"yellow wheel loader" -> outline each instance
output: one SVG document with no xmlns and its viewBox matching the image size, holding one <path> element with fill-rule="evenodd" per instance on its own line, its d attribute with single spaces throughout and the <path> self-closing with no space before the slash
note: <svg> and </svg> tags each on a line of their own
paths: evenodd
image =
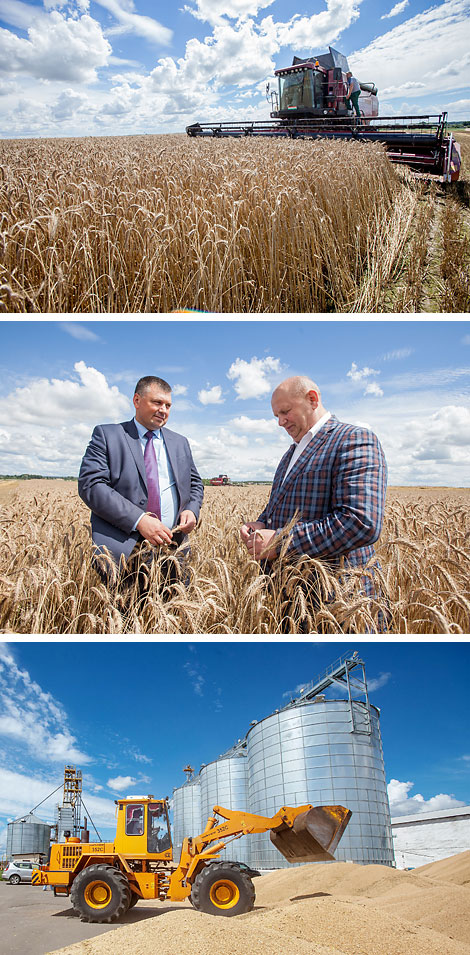
<svg viewBox="0 0 470 955">
<path fill-rule="evenodd" d="M 202 835 L 184 838 L 179 864 L 173 863 L 167 799 L 143 798 L 117 799 L 117 825 L 114 843 L 90 843 L 66 835 L 66 842 L 51 845 L 50 862 L 33 873 L 32 884 L 53 886 L 55 896 L 70 896 L 73 908 L 83 921 L 111 923 L 117 920 L 140 899 L 181 900 L 188 898 L 197 910 L 214 915 L 233 916 L 248 912 L 254 907 L 255 891 L 250 875 L 236 862 L 214 861 L 227 842 L 247 834 L 270 832 L 271 841 L 290 863 L 329 861 L 349 821 L 351 812 L 342 806 L 319 806 L 283 807 L 271 818 L 215 806 Z"/>
</svg>

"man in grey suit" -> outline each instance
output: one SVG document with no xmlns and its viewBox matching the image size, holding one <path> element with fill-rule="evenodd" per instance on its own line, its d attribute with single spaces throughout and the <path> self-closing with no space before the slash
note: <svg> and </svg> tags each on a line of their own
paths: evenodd
<svg viewBox="0 0 470 955">
<path fill-rule="evenodd" d="M 98 425 L 95 429 L 82 461 L 78 483 L 79 495 L 91 510 L 92 537 L 97 558 L 108 549 L 117 565 L 138 553 L 138 544 L 145 541 L 159 549 L 161 545 L 180 544 L 196 525 L 203 498 L 203 484 L 194 463 L 187 439 L 165 427 L 171 409 L 171 386 L 157 376 L 145 376 L 138 381 L 133 399 L 136 414 L 132 420 L 118 424 Z M 103 567 L 100 560 L 96 566 Z"/>
</svg>

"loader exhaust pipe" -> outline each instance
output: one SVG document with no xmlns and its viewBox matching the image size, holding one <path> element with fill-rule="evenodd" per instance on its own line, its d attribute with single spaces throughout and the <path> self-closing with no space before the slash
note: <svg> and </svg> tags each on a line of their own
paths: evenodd
<svg viewBox="0 0 470 955">
<path fill-rule="evenodd" d="M 334 861 L 334 852 L 349 822 L 352 812 L 342 806 L 318 806 L 298 815 L 291 826 L 284 823 L 270 833 L 270 839 L 278 851 L 291 863 L 296 863 Z"/>
</svg>

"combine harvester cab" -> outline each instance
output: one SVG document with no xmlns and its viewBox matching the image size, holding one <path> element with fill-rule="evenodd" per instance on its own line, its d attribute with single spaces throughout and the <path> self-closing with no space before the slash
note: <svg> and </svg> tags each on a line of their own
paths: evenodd
<svg viewBox="0 0 470 955">
<path fill-rule="evenodd" d="M 314 57 L 303 59 L 294 56 L 292 65 L 275 71 L 275 75 L 278 79 L 278 90 L 271 93 L 271 118 L 289 123 L 293 120 L 323 119 L 333 117 L 352 118 L 352 111 L 346 105 L 348 61 L 344 55 L 329 46 L 329 53 Z M 377 89 L 374 83 L 361 83 L 361 94 L 359 98 L 361 113 L 364 117 L 370 118 L 378 115 Z"/>
<path fill-rule="evenodd" d="M 329 53 L 302 59 L 294 57 L 292 65 L 275 71 L 278 81 L 278 91 L 270 91 L 271 108 L 270 119 L 265 121 L 194 123 L 185 129 L 190 137 L 211 137 L 216 138 L 258 136 L 297 139 L 341 139 L 382 143 L 391 161 L 409 167 L 415 175 L 448 183 L 458 179 L 460 167 L 460 146 L 447 130 L 447 112 L 437 115 L 380 117 L 377 90 L 374 83 L 362 82 L 359 103 L 361 114 L 358 118 L 346 104 L 348 61 L 344 55 L 329 46 Z"/>
</svg>

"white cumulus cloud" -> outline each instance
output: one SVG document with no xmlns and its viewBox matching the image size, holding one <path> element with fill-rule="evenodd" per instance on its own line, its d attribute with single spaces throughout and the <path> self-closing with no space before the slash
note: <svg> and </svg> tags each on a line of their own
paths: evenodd
<svg viewBox="0 0 470 955">
<path fill-rule="evenodd" d="M 375 397 L 383 397 L 384 393 L 381 387 L 375 382 L 369 382 L 366 386 L 364 393 L 366 395 L 371 395 Z"/>
<path fill-rule="evenodd" d="M 353 382 L 356 383 L 361 382 L 363 379 L 380 374 L 380 372 L 374 369 L 370 368 L 366 366 L 364 368 L 360 369 L 356 363 L 352 361 L 351 368 L 347 373 L 347 377 L 350 377 Z"/>
<path fill-rule="evenodd" d="M 19 749 L 24 748 L 42 762 L 72 763 L 87 764 L 91 759 L 79 746 L 76 739 L 67 725 L 67 717 L 64 706 L 32 680 L 28 672 L 19 668 L 10 649 L 4 643 L 0 647 L 0 737 L 5 742 L 14 744 Z"/>
<path fill-rule="evenodd" d="M 234 382 L 234 388 L 238 399 L 259 398 L 272 392 L 272 379 L 281 373 L 282 369 L 280 360 L 271 356 L 264 359 L 252 358 L 249 363 L 243 359 L 237 358 L 230 367 L 226 377 Z"/>
<path fill-rule="evenodd" d="M 271 434 L 277 432 L 278 424 L 274 418 L 270 419 L 254 419 L 249 418 L 245 415 L 242 415 L 230 420 L 228 424 L 238 431 L 250 433 Z"/>
<path fill-rule="evenodd" d="M 0 71 L 12 74 L 28 75 L 38 79 L 72 81 L 90 83 L 96 80 L 98 68 L 106 66 L 112 51 L 110 44 L 103 35 L 99 23 L 86 14 L 77 19 L 66 17 L 57 11 L 53 11 L 45 17 L 33 18 L 33 22 L 27 31 L 27 38 L 19 37 L 7 29 L 0 29 Z"/>
<path fill-rule="evenodd" d="M 49 475 L 66 475 L 78 473 L 79 464 L 94 425 L 102 421 L 118 421 L 129 414 L 131 406 L 129 398 L 121 393 L 116 385 L 110 386 L 105 376 L 96 369 L 80 361 L 74 365 L 75 377 L 68 379 L 50 378 L 34 379 L 0 399 L 0 468 L 7 473 L 39 473 Z"/>
<path fill-rule="evenodd" d="M 414 785 L 414 782 L 402 782 L 395 779 L 391 779 L 387 787 L 391 813 L 392 817 L 397 816 L 409 815 L 455 808 L 465 806 L 465 802 L 457 799 L 452 795 L 441 793 L 426 799 L 419 792 L 415 795 L 409 795 Z"/>
<path fill-rule="evenodd" d="M 379 87 L 379 96 L 387 95 L 390 99 L 402 97 L 400 86 L 404 83 L 425 83 L 420 93 L 433 93 L 438 105 L 446 91 L 468 87 L 468 26 L 470 11 L 470 0 L 444 0 L 408 19 L 372 41 L 367 47 L 351 54 L 348 58 L 352 71 L 362 80 L 373 80 Z M 438 68 L 444 71 L 436 88 L 436 72 Z M 454 64 L 451 73 L 447 69 L 450 63 Z M 434 111 L 438 112 L 442 106 L 436 106 Z"/>
<path fill-rule="evenodd" d="M 223 403 L 225 399 L 222 396 L 222 390 L 221 386 L 217 385 L 211 388 L 205 389 L 201 389 L 198 393 L 198 398 L 200 402 L 204 405 L 213 404 L 219 404 Z"/>
<path fill-rule="evenodd" d="M 107 786 L 112 790 L 116 792 L 122 792 L 128 790 L 132 786 L 136 785 L 137 779 L 131 776 L 116 776 L 116 777 L 108 779 Z"/>
</svg>

